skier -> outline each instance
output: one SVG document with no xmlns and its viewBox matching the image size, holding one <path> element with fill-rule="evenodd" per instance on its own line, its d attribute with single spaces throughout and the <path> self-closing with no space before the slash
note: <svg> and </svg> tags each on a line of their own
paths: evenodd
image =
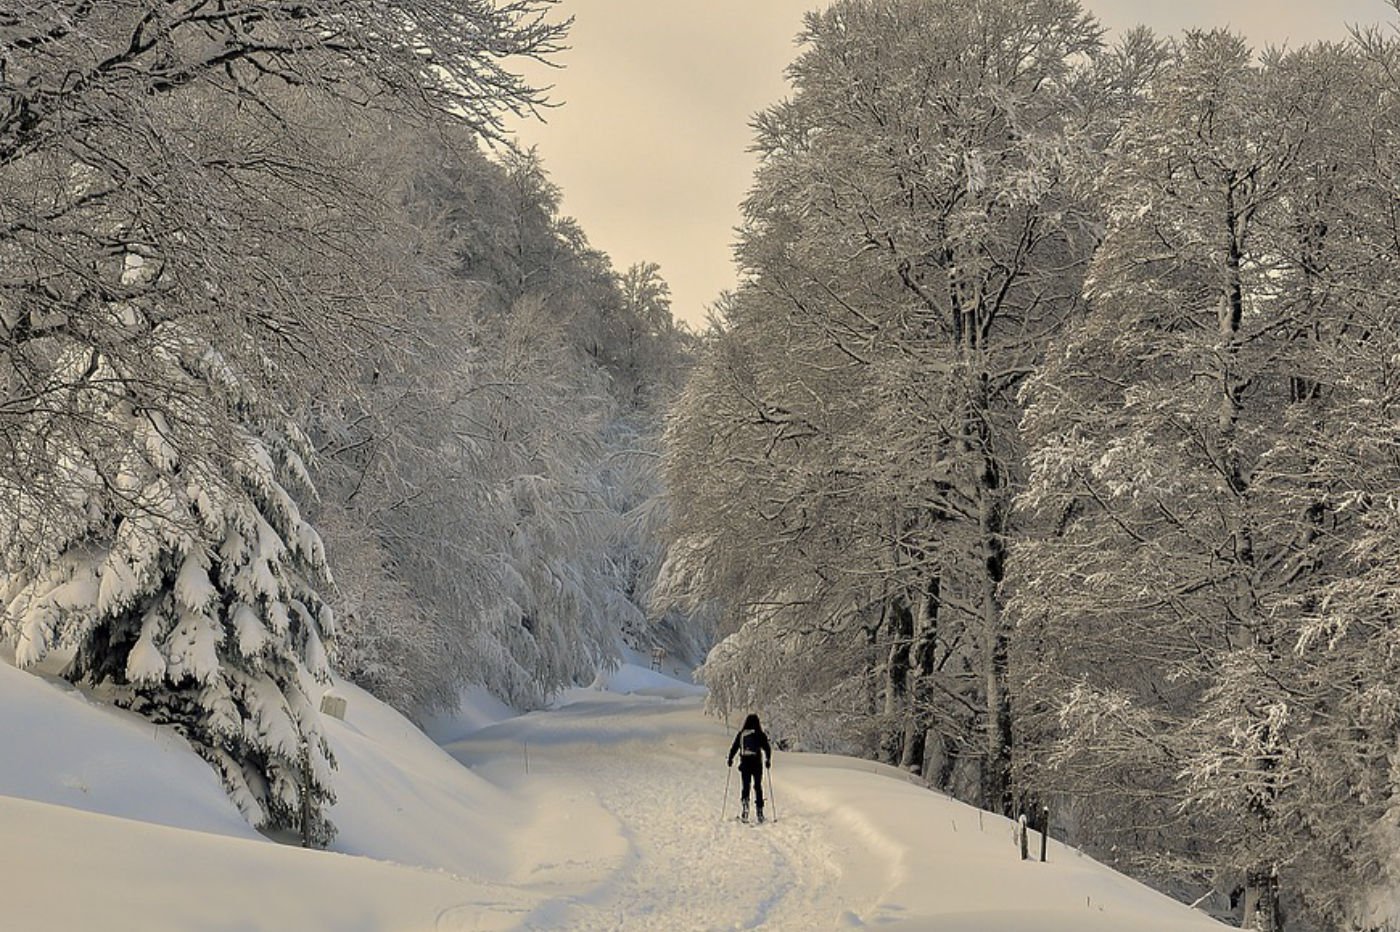
<svg viewBox="0 0 1400 932">
<path fill-rule="evenodd" d="M 757 819 L 761 824 L 764 820 L 763 766 L 771 767 L 772 750 L 767 735 L 763 732 L 757 714 L 749 713 L 745 719 L 741 730 L 737 733 L 728 755 L 728 766 L 732 767 L 736 754 L 741 759 L 739 768 L 742 781 L 741 798 L 742 810 L 740 820 L 747 822 L 749 813 L 750 786 L 754 786 Z"/>
</svg>

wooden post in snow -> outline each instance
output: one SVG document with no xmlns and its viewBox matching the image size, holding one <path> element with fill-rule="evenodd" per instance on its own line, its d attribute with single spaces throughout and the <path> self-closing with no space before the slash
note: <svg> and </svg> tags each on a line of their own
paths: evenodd
<svg viewBox="0 0 1400 932">
<path fill-rule="evenodd" d="M 1050 818 L 1050 810 L 1048 806 L 1042 806 L 1040 862 L 1044 863 L 1047 859 L 1048 833 Z"/>
</svg>

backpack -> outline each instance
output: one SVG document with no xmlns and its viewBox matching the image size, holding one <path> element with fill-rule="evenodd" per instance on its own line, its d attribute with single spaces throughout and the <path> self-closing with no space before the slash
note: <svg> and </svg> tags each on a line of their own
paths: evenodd
<svg viewBox="0 0 1400 932">
<path fill-rule="evenodd" d="M 740 737 L 740 755 L 746 757 L 759 755 L 762 747 L 761 732 L 751 729 L 742 731 Z"/>
</svg>

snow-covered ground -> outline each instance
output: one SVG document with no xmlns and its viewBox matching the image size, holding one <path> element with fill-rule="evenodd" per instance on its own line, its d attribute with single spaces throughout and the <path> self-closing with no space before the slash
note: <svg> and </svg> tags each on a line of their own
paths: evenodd
<svg viewBox="0 0 1400 932">
<path fill-rule="evenodd" d="M 463 714 L 429 728 L 448 743 L 444 750 L 399 716 L 349 684 L 335 687 L 349 701 L 347 720 L 325 722 L 338 762 L 335 851 L 317 852 L 274 844 L 245 826 L 209 771 L 179 740 L 133 716 L 93 703 L 79 692 L 0 664 L 0 895 L 7 930 L 181 930 L 728 929 L 935 928 L 944 932 L 1185 932 L 1223 927 L 1053 842 L 1048 864 L 1020 862 L 1007 823 L 913 785 L 896 771 L 845 758 L 778 753 L 773 769 L 772 824 L 749 827 L 726 817 L 736 813 L 737 774 L 726 788 L 729 727 L 701 714 L 698 689 L 633 665 L 563 697 L 556 710 L 514 717 L 487 696 L 474 694 Z"/>
</svg>

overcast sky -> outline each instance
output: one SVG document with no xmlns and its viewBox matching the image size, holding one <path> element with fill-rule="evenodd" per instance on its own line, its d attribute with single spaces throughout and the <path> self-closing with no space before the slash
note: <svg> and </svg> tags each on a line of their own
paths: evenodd
<svg viewBox="0 0 1400 932">
<path fill-rule="evenodd" d="M 782 70 L 792 58 L 803 11 L 822 5 L 818 0 L 562 0 L 560 10 L 576 19 L 560 69 L 544 74 L 561 106 L 547 113 L 547 123 L 516 124 L 520 140 L 538 146 L 553 179 L 564 191 L 563 212 L 577 218 L 594 245 L 609 254 L 619 271 L 638 261 L 656 261 L 672 289 L 676 317 L 698 326 L 718 292 L 734 285 L 730 251 L 740 202 L 748 187 L 754 163 L 748 153 L 750 116 L 787 93 Z M 1165 34 L 1191 26 L 1229 26 L 1244 34 L 1257 46 L 1344 37 L 1348 23 L 1394 22 L 1397 13 L 1383 0 L 1089 0 L 1084 4 L 1114 31 L 1142 22 Z"/>
</svg>

